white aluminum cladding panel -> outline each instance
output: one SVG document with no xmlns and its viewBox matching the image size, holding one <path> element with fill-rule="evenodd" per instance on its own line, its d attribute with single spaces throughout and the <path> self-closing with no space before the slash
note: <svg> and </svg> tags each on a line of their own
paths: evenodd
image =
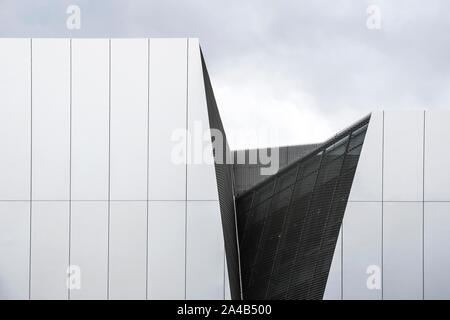
<svg viewBox="0 0 450 320">
<path fill-rule="evenodd" d="M 426 299 L 450 299 L 450 279 L 447 275 L 450 268 L 450 202 L 426 202 L 424 208 L 424 297 Z"/>
<path fill-rule="evenodd" d="M 144 39 L 112 39 L 111 44 L 110 117 L 110 190 L 111 200 L 147 200 L 147 192 L 148 114 L 148 41 Z"/>
<path fill-rule="evenodd" d="M 108 201 L 75 201 L 71 203 L 70 258 L 70 264 L 79 267 L 82 272 L 82 281 L 79 290 L 70 290 L 70 299 L 107 299 L 108 263 Z"/>
<path fill-rule="evenodd" d="M 148 261 L 148 297 L 151 299 L 184 299 L 185 295 L 185 272 L 186 220 L 185 222 L 186 212 L 185 203 L 182 201 L 151 201 L 149 205 L 148 230 L 148 254 L 153 258 Z"/>
<path fill-rule="evenodd" d="M 69 265 L 69 207 L 70 203 L 67 201 L 35 201 L 31 203 L 32 217 L 30 267 L 30 299 L 54 299 L 63 300 L 68 299 L 68 289 L 66 284 L 67 278 L 67 269 Z"/>
<path fill-rule="evenodd" d="M 137 201 L 116 201 L 111 203 L 110 214 L 110 219 L 109 264 L 109 295 L 110 299 L 146 299 L 146 264 L 147 250 L 146 246 L 147 234 L 147 227 L 146 223 L 147 219 L 146 203 Z"/>
<path fill-rule="evenodd" d="M 187 214 L 186 264 L 186 299 L 203 299 L 206 297 L 210 299 L 224 299 L 224 246 L 223 237 L 217 237 L 215 236 L 222 233 L 222 227 L 220 221 L 220 216 L 213 214 L 219 210 L 219 201 L 188 201 Z M 209 240 L 206 244 L 205 237 Z M 204 295 L 207 291 L 207 296 Z"/>
<path fill-rule="evenodd" d="M 32 117 L 31 132 L 32 145 L 32 176 L 32 200 L 70 200 L 70 156 L 71 110 L 70 106 L 71 76 L 70 68 L 71 64 L 71 56 L 70 39 L 35 39 L 32 43 L 32 52 L 31 56 L 32 62 L 32 103 L 31 107 Z"/>
<path fill-rule="evenodd" d="M 216 179 L 209 133 L 209 125 L 199 43 L 197 39 L 0 39 L 0 255 L 0 299 L 183 299 L 191 297 L 202 299 L 224 299 L 228 278 L 224 265 L 224 248 Z M 208 158 L 206 164 L 186 161 L 194 153 L 185 148 L 200 148 L 200 155 Z M 186 129 L 190 129 L 192 140 L 186 140 Z M 173 159 L 174 148 L 179 159 Z"/>
<path fill-rule="evenodd" d="M 383 299 L 423 299 L 423 231 L 423 203 L 419 202 L 384 202 L 383 208 Z"/>
<path fill-rule="evenodd" d="M 343 277 L 343 299 L 381 299 L 381 291 L 378 286 L 381 284 L 380 271 L 382 260 L 382 206 L 380 202 L 349 202 L 344 216 L 343 225 L 342 271 Z"/>
<path fill-rule="evenodd" d="M 71 151 L 72 155 L 71 162 L 71 180 L 72 200 L 108 200 L 109 162 L 109 39 L 98 40 L 94 39 L 73 39 L 72 44 L 72 135 Z"/>
<path fill-rule="evenodd" d="M 1 101 L 0 114 L 0 148 L 2 156 L 0 158 L 0 179 L 4 182 L 0 184 L 0 200 L 30 200 L 30 160 L 31 150 L 30 146 L 31 132 L 31 44 L 30 39 L 2 39 L 0 42 L 0 97 Z"/>
<path fill-rule="evenodd" d="M 424 165 L 424 201 L 450 201 L 450 151 L 448 147 L 450 144 L 450 111 L 446 110 L 434 110 L 425 112 L 425 118 Z"/>
<path fill-rule="evenodd" d="M 407 112 L 397 111 L 387 111 L 384 117 L 384 153 L 383 188 L 383 201 L 423 201 L 423 143 L 424 111 L 411 111 Z"/>
<path fill-rule="evenodd" d="M 150 200 L 186 200 L 186 169 L 185 158 L 172 160 L 173 152 L 173 139 L 180 139 L 181 147 L 185 147 L 186 143 L 182 138 L 186 128 L 186 124 L 187 65 L 187 39 L 152 39 L 149 56 L 149 175 L 149 181 L 154 183 L 149 184 L 148 196 Z M 155 183 L 159 181 L 168 181 L 172 183 Z M 175 156 L 182 156 L 180 153 Z"/>
<path fill-rule="evenodd" d="M 30 205 L 29 201 L 0 201 L 0 256 L 2 257 L 0 261 L 0 299 L 29 299 L 29 288 L 30 244 L 29 238 L 30 234 Z"/>
</svg>

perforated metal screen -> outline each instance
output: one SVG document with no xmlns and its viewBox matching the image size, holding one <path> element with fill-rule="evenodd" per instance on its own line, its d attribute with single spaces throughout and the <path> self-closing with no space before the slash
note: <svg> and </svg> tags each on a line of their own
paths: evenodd
<svg viewBox="0 0 450 320">
<path fill-rule="evenodd" d="M 356 125 L 325 143 L 310 154 L 285 168 L 272 177 L 268 178 L 237 198 L 237 216 L 242 276 L 243 299 L 322 299 L 335 247 L 352 183 L 368 124 L 370 118 L 365 118 Z"/>
</svg>

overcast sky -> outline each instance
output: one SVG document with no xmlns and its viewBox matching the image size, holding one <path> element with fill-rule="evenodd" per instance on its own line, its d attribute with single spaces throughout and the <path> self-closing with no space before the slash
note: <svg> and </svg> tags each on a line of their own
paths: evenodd
<svg viewBox="0 0 450 320">
<path fill-rule="evenodd" d="M 199 37 L 208 67 L 219 108 L 232 148 L 240 148 L 279 144 L 296 144 L 322 141 L 375 109 L 411 109 L 448 108 L 450 99 L 450 0 L 373 0 L 293 1 L 273 0 L 247 1 L 227 0 L 86 0 L 82 1 L 0 0 L 0 37 Z M 66 9 L 71 3 L 81 7 L 81 30 L 66 29 Z M 372 15 L 366 12 L 369 5 L 376 5 L 380 11 L 381 29 L 369 29 L 365 23 Z M 257 139 L 239 138 L 245 129 L 247 134 L 269 129 L 273 138 L 262 135 Z"/>
</svg>

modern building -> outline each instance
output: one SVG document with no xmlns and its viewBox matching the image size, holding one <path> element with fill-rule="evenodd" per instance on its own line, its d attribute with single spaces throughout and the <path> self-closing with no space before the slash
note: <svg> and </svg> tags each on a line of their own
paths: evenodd
<svg viewBox="0 0 450 320">
<path fill-rule="evenodd" d="M 450 262 L 450 154 L 444 147 L 450 142 L 450 111 L 376 111 L 321 144 L 282 147 L 268 151 L 280 169 L 267 176 L 263 170 L 273 163 L 263 163 L 257 155 L 268 150 L 230 151 L 198 39 L 0 39 L 0 236 L 0 299 L 450 299 L 450 281 L 446 275 Z"/>
</svg>

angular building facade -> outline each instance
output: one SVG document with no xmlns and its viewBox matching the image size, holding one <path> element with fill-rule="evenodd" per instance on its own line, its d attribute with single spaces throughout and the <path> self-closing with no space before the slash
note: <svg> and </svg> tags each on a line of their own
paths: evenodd
<svg viewBox="0 0 450 320">
<path fill-rule="evenodd" d="M 0 299 L 450 299 L 450 285 L 446 274 L 450 266 L 450 153 L 444 149 L 450 139 L 450 111 L 376 111 L 322 143 L 302 146 L 285 146 L 277 149 L 279 171 L 269 176 L 262 174 L 265 164 L 250 157 L 262 150 L 230 151 L 204 59 L 197 39 L 0 39 L 0 248 Z"/>
<path fill-rule="evenodd" d="M 363 121 L 319 147 L 307 156 L 284 168 L 272 178 L 267 179 L 246 192 L 237 199 L 238 226 L 241 252 L 243 289 L 244 297 L 250 299 L 322 299 L 326 283 L 355 171 L 363 143 L 369 119 Z"/>
</svg>

